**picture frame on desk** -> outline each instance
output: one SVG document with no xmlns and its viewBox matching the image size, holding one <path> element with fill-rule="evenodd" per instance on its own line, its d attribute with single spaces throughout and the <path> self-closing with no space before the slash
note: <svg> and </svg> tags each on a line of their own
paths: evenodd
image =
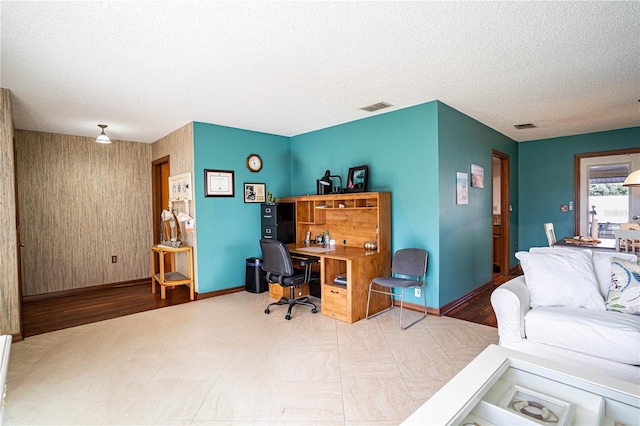
<svg viewBox="0 0 640 426">
<path fill-rule="evenodd" d="M 349 170 L 345 192 L 351 193 L 358 192 L 366 192 L 368 184 L 368 177 L 369 173 L 367 164 L 362 166 L 352 167 Z"/>
<path fill-rule="evenodd" d="M 205 197 L 234 197 L 234 171 L 226 170 L 220 170 L 204 169 L 205 181 Z"/>
<path fill-rule="evenodd" d="M 244 183 L 244 203 L 264 203 L 266 200 L 266 185 L 263 183 Z"/>
</svg>

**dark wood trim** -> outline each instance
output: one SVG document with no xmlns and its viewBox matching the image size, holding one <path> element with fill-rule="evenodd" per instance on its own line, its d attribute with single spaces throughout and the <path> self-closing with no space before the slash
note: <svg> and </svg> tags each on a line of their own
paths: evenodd
<svg viewBox="0 0 640 426">
<path fill-rule="evenodd" d="M 196 300 L 199 300 L 214 297 L 223 295 L 228 294 L 240 292 L 245 290 L 245 286 L 240 286 L 238 287 L 237 287 L 221 290 L 210 292 L 197 294 Z"/>
<path fill-rule="evenodd" d="M 445 315 L 462 304 L 467 302 L 475 296 L 487 289 L 495 285 L 494 281 L 489 281 L 473 290 L 450 302 L 446 304 L 440 308 L 440 312 Z"/>
<path fill-rule="evenodd" d="M 511 211 L 510 194 L 510 156 L 494 149 L 492 152 L 492 157 L 496 157 L 500 159 L 500 200 L 501 210 L 500 214 L 501 218 L 500 223 L 501 249 L 501 256 L 499 260 L 500 273 L 506 275 L 510 265 L 510 215 Z M 494 226 L 491 222 L 490 226 Z"/>
<path fill-rule="evenodd" d="M 61 291 L 24 296 L 23 299 L 24 302 L 34 302 L 84 294 L 95 291 L 108 289 L 111 288 L 133 286 L 147 283 L 151 286 L 151 277 L 139 279 L 105 284 Z M 199 300 L 239 292 L 245 290 L 245 286 L 240 286 L 236 287 L 205 293 L 195 293 L 194 300 Z"/>
<path fill-rule="evenodd" d="M 419 304 L 404 302 L 403 308 L 419 312 L 424 312 L 424 306 Z M 442 316 L 440 309 L 434 308 L 428 306 L 427 311 L 428 315 Z M 394 298 L 394 307 L 400 307 L 400 301 Z"/>
<path fill-rule="evenodd" d="M 23 246 L 22 242 L 19 209 L 18 178 L 17 154 L 15 132 L 14 128 L 13 135 L 13 144 L 14 190 L 15 211 L 16 233 L 16 242 L 17 270 L 19 309 L 18 315 L 20 319 L 18 339 L 16 340 L 16 335 L 14 334 L 11 341 L 21 341 L 24 335 L 24 323 L 22 318 L 23 306 L 23 302 L 22 298 L 23 292 L 22 267 L 22 262 L 21 251 Z"/>
<path fill-rule="evenodd" d="M 111 288 L 132 286 L 147 283 L 151 286 L 151 277 L 139 279 L 105 284 L 74 289 L 53 292 L 23 296 L 23 302 L 33 302 L 54 299 L 70 296 L 79 295 L 98 290 L 102 290 Z"/>
<path fill-rule="evenodd" d="M 626 149 L 613 150 L 594 152 L 574 154 L 574 211 L 574 235 L 580 235 L 580 223 L 581 219 L 580 212 L 581 208 L 580 207 L 581 200 L 580 195 L 580 181 L 581 177 L 580 172 L 580 163 L 583 158 L 599 157 L 606 156 L 622 155 L 640 153 L 640 148 L 630 148 Z"/>
<path fill-rule="evenodd" d="M 170 166 L 170 156 L 168 155 L 152 161 L 152 196 L 153 228 L 153 240 L 154 244 L 160 243 L 158 231 L 160 228 L 160 215 L 164 208 L 162 197 L 162 189 L 160 185 L 161 179 L 161 165 L 166 163 Z"/>
</svg>

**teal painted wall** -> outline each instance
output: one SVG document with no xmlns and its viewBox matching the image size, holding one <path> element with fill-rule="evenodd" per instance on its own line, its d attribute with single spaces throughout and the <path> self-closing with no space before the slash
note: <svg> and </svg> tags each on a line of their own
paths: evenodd
<svg viewBox="0 0 640 426">
<path fill-rule="evenodd" d="M 277 196 L 284 196 L 290 194 L 290 163 L 289 138 L 216 125 L 194 122 L 194 182 L 195 186 L 198 271 L 198 292 L 203 293 L 245 285 L 245 258 L 261 255 L 259 244 L 260 232 L 260 204 L 244 203 L 243 188 L 244 182 L 266 183 L 266 190 Z M 204 197 L 204 169 L 234 170 L 234 197 Z M 263 158 L 263 169 L 257 173 L 250 173 L 246 167 L 246 157 L 252 153 L 258 153 Z"/>
<path fill-rule="evenodd" d="M 527 250 L 531 247 L 548 245 L 543 229 L 543 222 L 554 222 L 555 233 L 559 237 L 573 235 L 574 223 L 574 211 L 560 212 L 560 204 L 567 204 L 574 199 L 573 177 L 574 173 L 574 154 L 640 147 L 640 127 L 540 140 L 519 143 L 519 198 L 518 203 L 520 207 L 519 222 L 519 250 Z"/>
<path fill-rule="evenodd" d="M 508 155 L 510 160 L 510 196 L 514 210 L 511 215 L 511 234 L 510 241 L 515 241 L 518 224 L 516 202 L 518 181 L 517 176 L 517 163 L 518 155 L 516 142 L 479 122 L 442 103 L 438 103 L 439 173 L 439 214 L 438 218 L 440 237 L 439 251 L 441 260 L 440 265 L 440 307 L 492 280 L 492 149 L 496 150 Z M 484 168 L 484 188 L 469 188 L 469 200 L 467 205 L 456 205 L 456 172 L 463 172 L 469 174 L 469 186 L 471 177 L 471 163 Z M 514 256 L 509 264 L 515 264 Z"/>
<path fill-rule="evenodd" d="M 391 191 L 392 251 L 406 247 L 425 248 L 429 253 L 429 264 L 427 276 L 427 300 L 429 306 L 440 307 L 438 286 L 440 265 L 438 223 L 439 219 L 438 176 L 438 145 L 437 102 L 431 102 L 296 136 L 291 138 L 291 165 L 292 195 L 316 194 L 316 182 L 328 168 L 331 173 L 341 175 L 345 182 L 349 167 L 368 164 L 370 174 L 369 191 Z M 413 297 L 408 302 L 418 303 Z"/>
<path fill-rule="evenodd" d="M 350 166 L 368 165 L 370 172 L 369 191 L 391 191 L 392 251 L 405 247 L 423 247 L 429 252 L 427 296 L 429 306 L 438 308 L 491 280 L 492 266 L 492 233 L 491 149 L 496 149 L 511 156 L 512 201 L 517 198 L 517 150 L 515 142 L 461 113 L 439 102 L 435 101 L 288 138 L 203 123 L 194 123 L 195 180 L 199 292 L 203 293 L 244 285 L 245 258 L 260 255 L 258 243 L 260 228 L 258 205 L 243 203 L 242 182 L 265 182 L 268 190 L 278 196 L 316 194 L 316 181 L 327 169 L 345 179 Z M 235 196 L 231 198 L 204 198 L 204 169 L 235 170 Z M 470 188 L 470 205 L 460 206 L 455 205 L 455 172 L 460 171 L 470 172 L 472 162 L 485 168 L 485 189 Z M 246 156 L 253 152 L 260 154 L 266 164 L 259 174 L 251 174 L 245 167 Z M 512 220 L 512 230 L 517 236 L 517 220 Z M 419 303 L 418 299 L 410 296 L 408 302 Z"/>
</svg>

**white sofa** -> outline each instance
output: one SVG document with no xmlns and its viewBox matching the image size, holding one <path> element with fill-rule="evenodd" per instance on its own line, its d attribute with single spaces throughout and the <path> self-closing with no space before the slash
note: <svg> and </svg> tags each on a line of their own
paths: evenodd
<svg viewBox="0 0 640 426">
<path fill-rule="evenodd" d="M 635 255 L 611 252 L 605 253 L 582 249 L 568 250 L 560 248 L 532 248 L 528 254 L 518 253 L 525 275 L 517 277 L 498 287 L 491 295 L 491 302 L 496 315 L 501 346 L 560 362 L 578 365 L 627 381 L 640 384 L 640 316 L 608 310 L 606 304 L 611 278 L 611 257 L 617 257 L 637 263 Z M 558 302 L 558 298 L 569 300 L 568 304 Z M 595 286 L 595 293 L 590 289 Z"/>
</svg>

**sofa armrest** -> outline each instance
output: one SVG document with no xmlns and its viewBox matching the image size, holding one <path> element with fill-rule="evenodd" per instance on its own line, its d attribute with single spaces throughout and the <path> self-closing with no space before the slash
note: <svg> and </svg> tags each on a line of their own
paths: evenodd
<svg viewBox="0 0 640 426">
<path fill-rule="evenodd" d="M 519 341 L 526 338 L 524 318 L 525 314 L 530 310 L 530 298 L 529 293 L 524 276 L 518 276 L 495 289 L 491 296 L 491 303 L 497 318 L 499 336 L 501 340 Z"/>
</svg>

